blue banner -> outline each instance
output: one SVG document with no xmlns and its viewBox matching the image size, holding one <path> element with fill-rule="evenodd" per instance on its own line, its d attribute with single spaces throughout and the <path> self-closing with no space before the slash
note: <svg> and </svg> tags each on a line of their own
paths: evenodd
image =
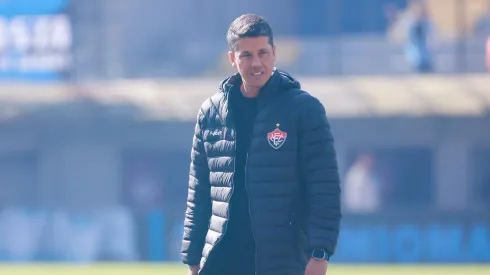
<svg viewBox="0 0 490 275">
<path fill-rule="evenodd" d="M 336 253 L 331 262 L 342 263 L 466 263 L 490 263 L 490 224 L 475 220 L 471 221 L 435 222 L 427 222 L 422 219 L 418 222 L 380 221 L 364 222 L 360 220 L 352 222 L 346 221 L 342 226 Z M 183 221 L 177 220 L 171 222 L 165 219 L 164 213 L 153 213 L 148 221 L 150 237 L 146 238 L 149 242 L 150 252 L 150 259 L 154 261 L 180 261 L 180 244 L 183 232 Z M 162 239 L 163 225 L 167 223 L 173 225 L 166 230 L 164 239 Z M 169 252 L 166 256 L 162 256 L 161 249 Z M 164 244 L 167 247 L 155 248 Z"/>
<path fill-rule="evenodd" d="M 434 224 L 430 225 L 408 224 L 390 225 L 344 226 L 341 232 L 337 252 L 333 260 L 337 262 L 362 263 L 469 263 L 490 263 L 490 234 L 489 227 L 484 224 L 477 224 L 470 226 L 454 223 L 456 224 Z"/>
<path fill-rule="evenodd" d="M 63 79 L 65 73 L 69 70 L 71 62 L 72 31 L 70 19 L 65 11 L 70 0 L 5 0 L 0 2 L 0 80 L 7 81 L 17 80 L 22 81 L 54 81 Z"/>
</svg>

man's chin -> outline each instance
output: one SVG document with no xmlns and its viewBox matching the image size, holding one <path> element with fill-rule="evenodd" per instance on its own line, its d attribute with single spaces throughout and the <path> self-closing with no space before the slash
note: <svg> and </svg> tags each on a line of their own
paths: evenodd
<svg viewBox="0 0 490 275">
<path fill-rule="evenodd" d="M 256 89 L 260 89 L 265 86 L 266 80 L 265 82 L 263 81 L 246 81 L 244 82 L 247 87 Z"/>
</svg>

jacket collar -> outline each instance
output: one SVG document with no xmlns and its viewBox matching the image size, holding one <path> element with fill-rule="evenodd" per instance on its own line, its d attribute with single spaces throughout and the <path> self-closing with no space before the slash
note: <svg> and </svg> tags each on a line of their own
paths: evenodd
<svg viewBox="0 0 490 275">
<path fill-rule="evenodd" d="M 260 90 L 258 95 L 259 105 L 261 106 L 265 104 L 272 99 L 275 94 L 279 91 L 281 79 L 280 73 L 274 68 L 271 76 L 264 86 Z M 223 91 L 227 98 L 231 92 L 234 88 L 242 85 L 242 79 L 240 74 L 236 73 L 227 80 L 222 86 L 224 87 Z"/>
<path fill-rule="evenodd" d="M 226 124 L 233 125 L 233 114 L 229 107 L 229 98 L 234 88 L 242 85 L 242 79 L 240 74 L 237 73 L 222 81 L 220 88 L 223 94 L 222 100 L 218 107 L 220 115 L 224 120 Z M 259 110 L 261 109 L 272 101 L 282 89 L 281 85 L 283 76 L 280 71 L 274 68 L 271 76 L 264 86 L 260 89 L 258 96 L 258 104 Z"/>
</svg>

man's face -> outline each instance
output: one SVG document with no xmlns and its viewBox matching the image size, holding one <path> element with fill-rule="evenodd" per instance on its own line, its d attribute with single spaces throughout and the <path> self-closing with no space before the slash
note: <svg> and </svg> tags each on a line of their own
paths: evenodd
<svg viewBox="0 0 490 275">
<path fill-rule="evenodd" d="M 258 37 L 250 37 L 242 38 L 237 41 L 235 51 L 229 51 L 229 57 L 232 64 L 238 71 L 242 77 L 244 84 L 250 87 L 259 88 L 263 87 L 270 77 L 274 68 L 275 60 L 275 46 L 271 46 L 268 41 L 268 37 L 264 36 Z"/>
</svg>

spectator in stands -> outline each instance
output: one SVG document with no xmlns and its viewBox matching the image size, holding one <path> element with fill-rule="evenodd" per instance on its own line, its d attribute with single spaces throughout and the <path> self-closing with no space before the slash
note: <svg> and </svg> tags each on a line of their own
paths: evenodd
<svg viewBox="0 0 490 275">
<path fill-rule="evenodd" d="M 406 23 L 407 39 L 405 49 L 406 56 L 412 67 L 416 71 L 422 73 L 433 72 L 433 63 L 431 50 L 429 48 L 429 40 L 433 26 L 426 6 L 423 1 L 417 0 L 413 4 L 411 11 L 409 11 Z"/>
<path fill-rule="evenodd" d="M 487 69 L 490 73 L 490 36 L 489 36 L 486 43 L 486 63 Z"/>
<path fill-rule="evenodd" d="M 378 210 L 380 206 L 380 184 L 378 179 L 374 172 L 375 161 L 373 157 L 369 155 L 360 155 L 354 162 L 347 173 L 343 190 L 343 196 L 344 208 L 346 212 L 355 213 L 372 213 Z"/>
<path fill-rule="evenodd" d="M 434 71 L 433 57 L 430 47 L 430 41 L 433 40 L 435 33 L 435 26 L 432 21 L 425 3 L 421 0 L 412 0 L 408 6 L 407 10 L 399 13 L 393 5 L 389 5 L 385 6 L 385 13 L 391 25 L 389 32 L 398 39 L 403 39 L 404 43 L 404 49 L 405 57 L 414 71 L 420 73 L 428 73 Z"/>
</svg>

